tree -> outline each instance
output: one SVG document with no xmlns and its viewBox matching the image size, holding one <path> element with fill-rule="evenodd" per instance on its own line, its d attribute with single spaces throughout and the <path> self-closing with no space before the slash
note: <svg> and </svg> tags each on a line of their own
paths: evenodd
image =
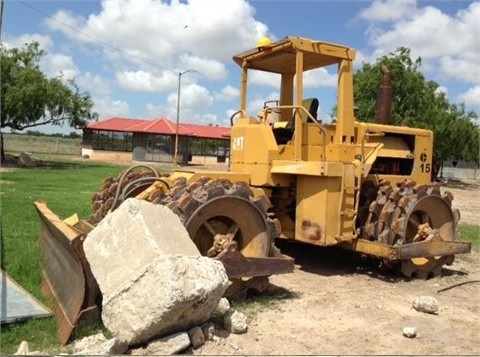
<svg viewBox="0 0 480 357">
<path fill-rule="evenodd" d="M 81 92 L 73 80 L 65 81 L 61 76 L 50 78 L 39 69 L 39 61 L 47 54 L 40 48 L 38 42 L 33 42 L 20 49 L 16 48 L 8 49 L 0 46 L 1 62 L 1 129 L 8 127 L 15 130 L 22 130 L 47 124 L 60 125 L 68 124 L 72 127 L 79 128 L 84 126 L 91 120 L 98 118 L 98 114 L 92 111 L 93 102 L 88 92 Z M 5 158 L 2 134 L 1 141 L 1 162 L 5 162 Z"/>
<path fill-rule="evenodd" d="M 375 64 L 366 63 L 354 74 L 354 95 L 355 103 L 358 108 L 357 119 L 361 121 L 373 121 L 375 117 L 377 93 L 382 80 L 381 65 L 385 65 L 390 70 L 393 89 L 393 98 L 391 108 L 391 124 L 431 129 L 434 133 L 434 154 L 437 160 L 453 159 L 469 161 L 479 163 L 479 126 L 475 123 L 478 116 L 475 112 L 467 112 L 463 105 L 450 104 L 444 93 L 438 90 L 439 86 L 436 82 L 426 80 L 420 71 L 421 63 L 421 58 L 412 60 L 410 56 L 410 50 L 404 47 L 399 47 L 395 52 L 377 59 Z"/>
</svg>

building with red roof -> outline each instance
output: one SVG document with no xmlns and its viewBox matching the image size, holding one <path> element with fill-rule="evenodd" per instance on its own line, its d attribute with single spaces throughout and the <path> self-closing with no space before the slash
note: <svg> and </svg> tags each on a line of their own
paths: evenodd
<svg viewBox="0 0 480 357">
<path fill-rule="evenodd" d="M 178 130 L 175 123 L 164 117 L 161 117 L 151 120 L 114 117 L 89 124 L 83 131 L 82 156 L 94 157 L 108 153 L 116 153 L 117 157 L 127 157 L 131 152 L 131 159 L 135 161 L 173 162 L 175 155 L 175 144 L 178 134 L 178 162 L 185 164 L 192 160 L 193 156 L 215 157 L 219 162 L 223 162 L 228 154 L 230 143 L 230 127 L 225 127 L 209 125 L 189 124 L 178 124 Z"/>
</svg>

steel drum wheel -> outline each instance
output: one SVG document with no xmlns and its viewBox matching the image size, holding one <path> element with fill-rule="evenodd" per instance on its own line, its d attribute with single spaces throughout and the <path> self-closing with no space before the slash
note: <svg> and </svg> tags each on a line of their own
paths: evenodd
<svg viewBox="0 0 480 357">
<path fill-rule="evenodd" d="M 404 235 L 407 243 L 423 240 L 414 240 L 417 234 L 420 225 L 427 223 L 432 229 L 436 229 L 443 241 L 451 241 L 458 240 L 455 224 L 454 216 L 449 202 L 438 195 L 424 195 L 421 199 L 413 200 L 405 207 L 405 212 L 401 215 L 405 217 L 405 222 Z M 401 268 L 402 274 L 408 277 L 417 277 L 425 279 L 434 276 L 441 276 L 443 264 L 453 264 L 454 256 L 436 256 L 434 257 L 421 257 L 404 260 L 401 263 Z"/>
<path fill-rule="evenodd" d="M 418 235 L 421 224 L 428 224 L 428 227 L 438 232 L 438 236 L 443 241 L 455 241 L 459 239 L 456 228 L 459 213 L 451 208 L 452 195 L 448 193 L 441 195 L 439 186 L 435 184 L 425 185 L 417 185 L 411 181 L 406 181 L 393 186 L 388 182 L 382 182 L 378 191 L 377 198 L 370 204 L 368 217 L 365 223 L 362 235 L 364 239 L 379 241 L 391 245 L 400 245 L 422 240 L 426 238 Z M 389 260 L 384 260 L 384 265 L 391 268 L 399 266 L 401 273 L 407 277 L 416 277 L 426 279 L 433 276 L 441 275 L 443 265 L 453 263 L 454 255 L 447 256 L 423 257 L 402 260 L 397 264 Z"/>
</svg>

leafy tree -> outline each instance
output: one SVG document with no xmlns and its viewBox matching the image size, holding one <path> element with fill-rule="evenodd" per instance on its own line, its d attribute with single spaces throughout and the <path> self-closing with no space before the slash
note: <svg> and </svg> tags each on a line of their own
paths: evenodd
<svg viewBox="0 0 480 357">
<path fill-rule="evenodd" d="M 390 71 L 393 89 L 393 95 L 391 107 L 391 124 L 431 129 L 434 133 L 434 154 L 437 160 L 453 159 L 469 161 L 479 163 L 479 126 L 475 123 L 478 116 L 475 112 L 466 112 L 463 105 L 450 104 L 444 93 L 437 90 L 439 86 L 436 82 L 426 80 L 420 71 L 421 63 L 421 58 L 411 59 L 410 50 L 404 47 L 399 47 L 395 52 L 377 59 L 375 64 L 364 63 L 362 67 L 354 76 L 354 95 L 355 103 L 358 108 L 357 119 L 361 121 L 374 121 L 376 112 L 376 104 L 378 89 L 382 81 L 381 65 L 386 66 Z"/>
<path fill-rule="evenodd" d="M 90 120 L 98 118 L 98 114 L 92 111 L 93 102 L 88 92 L 81 92 L 73 80 L 66 81 L 60 76 L 52 78 L 47 77 L 39 68 L 39 62 L 47 53 L 39 47 L 38 42 L 33 42 L 20 49 L 16 48 L 8 49 L 0 46 L 1 64 L 1 129 L 8 127 L 16 131 L 47 124 L 60 125 L 66 124 L 77 128 L 86 125 Z M 3 163 L 5 159 L 2 135 L 1 142 L 1 162 Z"/>
</svg>

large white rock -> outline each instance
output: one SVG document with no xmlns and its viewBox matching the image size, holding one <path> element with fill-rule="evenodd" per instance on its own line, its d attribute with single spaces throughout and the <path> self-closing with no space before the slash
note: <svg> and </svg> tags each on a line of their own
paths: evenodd
<svg viewBox="0 0 480 357">
<path fill-rule="evenodd" d="M 102 318 L 105 327 L 116 336 L 127 341 L 129 345 L 133 345 L 145 342 L 155 337 L 186 330 L 193 326 L 202 324 L 211 317 L 228 286 L 228 278 L 223 264 L 217 260 L 201 256 L 167 255 L 160 255 L 139 271 L 137 275 L 118 289 L 116 293 L 103 299 Z"/>
<path fill-rule="evenodd" d="M 102 319 L 104 324 L 113 334 L 131 345 L 146 342 L 152 338 L 188 329 L 204 322 L 210 318 L 229 284 L 224 265 L 219 261 L 201 256 L 178 217 L 166 207 L 131 198 L 114 211 L 106 216 L 88 235 L 84 243 L 85 254 L 102 293 Z"/>
<path fill-rule="evenodd" d="M 116 210 L 106 216 L 87 236 L 83 245 L 86 257 L 104 298 L 112 294 L 121 286 L 138 276 L 140 270 L 153 261 L 158 256 L 164 254 L 177 254 L 199 256 L 200 254 L 177 215 L 168 208 L 145 201 L 132 198 L 128 198 Z"/>
</svg>

